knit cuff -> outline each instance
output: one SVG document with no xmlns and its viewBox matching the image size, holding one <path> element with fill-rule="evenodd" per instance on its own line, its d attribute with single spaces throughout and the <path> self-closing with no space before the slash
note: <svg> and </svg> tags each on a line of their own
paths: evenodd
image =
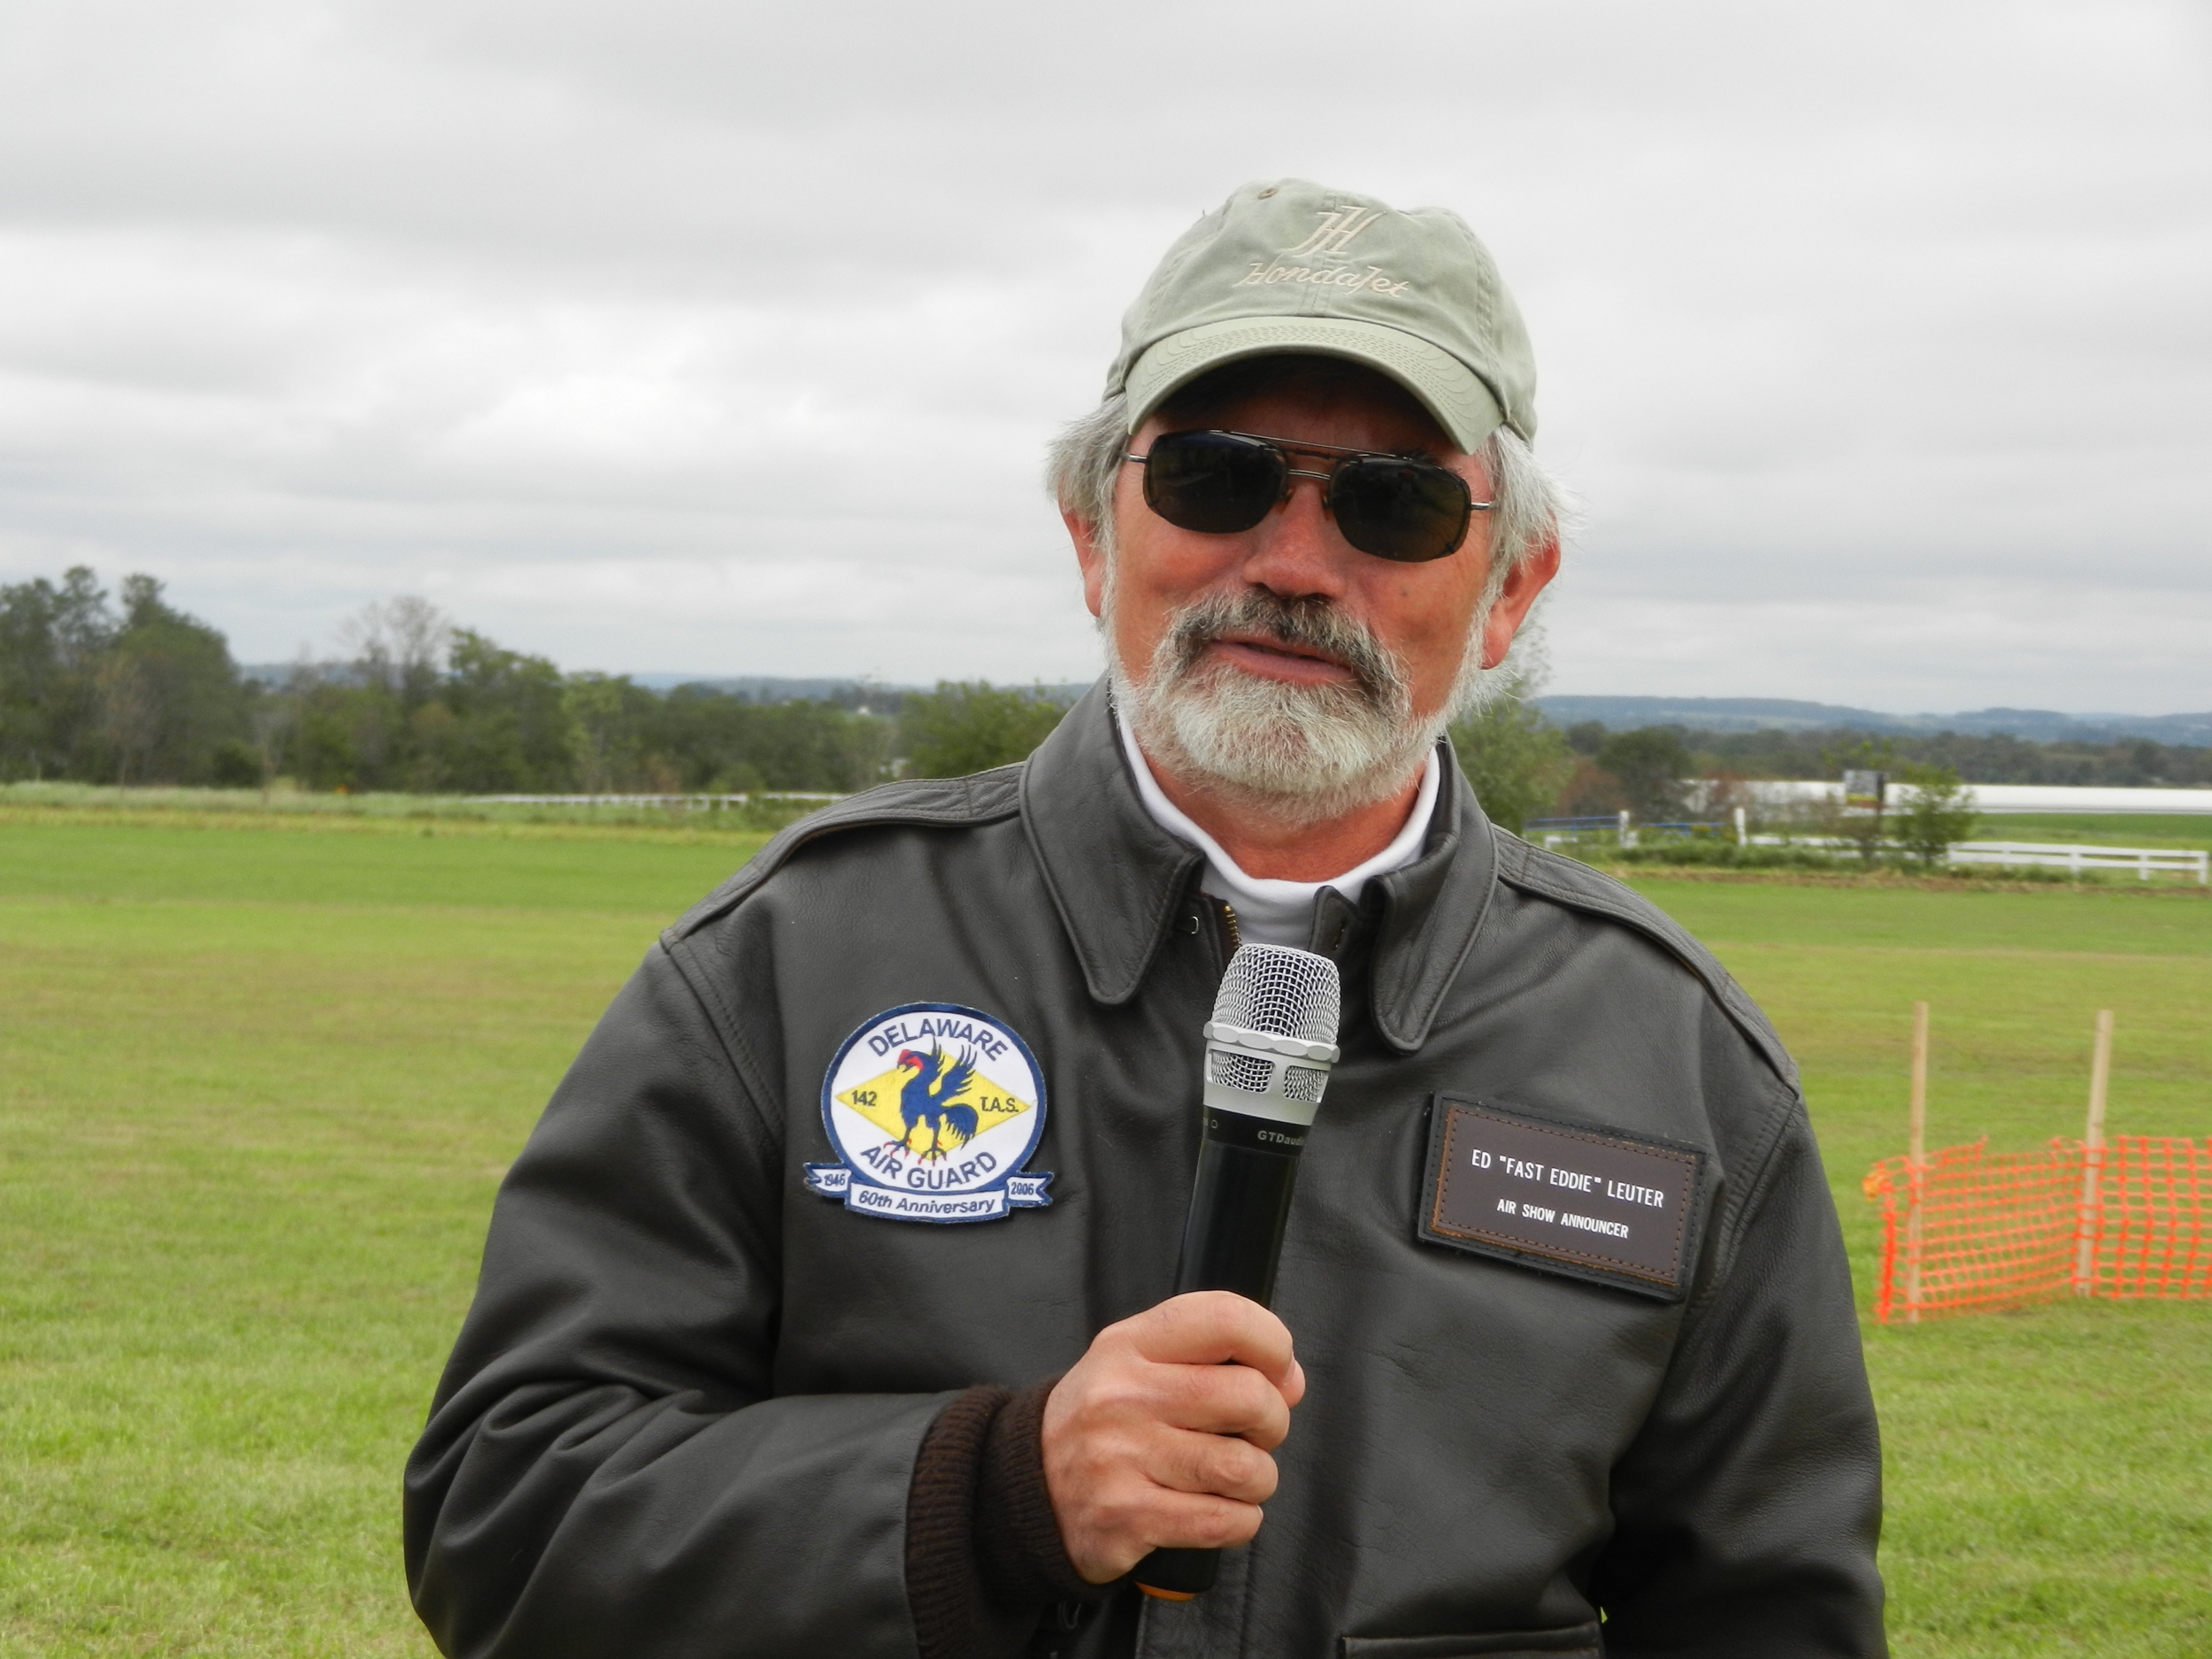
<svg viewBox="0 0 2212 1659">
<path fill-rule="evenodd" d="M 1076 1572 L 1061 1540 L 1043 1473 L 1041 1417 L 1055 1378 L 1017 1394 L 1002 1387 L 981 1386 L 964 1390 L 941 1411 L 924 1437 L 909 1490 L 905 1562 L 906 1583 L 921 1659 L 1017 1659 L 1052 1602 L 1101 1600 L 1112 1587 L 1088 1585 Z"/>
<path fill-rule="evenodd" d="M 979 1538 L 1002 1542 L 1004 1548 L 981 1552 L 979 1561 L 987 1593 L 998 1605 L 1041 1607 L 1055 1601 L 1100 1600 L 1112 1589 L 1084 1581 L 1066 1554 L 1044 1473 L 1041 1423 L 1048 1398 L 1059 1379 L 1056 1376 L 1012 1395 L 996 1413 L 985 1441 L 977 1508 Z"/>
</svg>

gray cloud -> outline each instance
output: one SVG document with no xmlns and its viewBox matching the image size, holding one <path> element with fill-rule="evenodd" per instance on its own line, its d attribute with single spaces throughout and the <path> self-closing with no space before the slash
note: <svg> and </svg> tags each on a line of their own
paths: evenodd
<svg viewBox="0 0 2212 1659">
<path fill-rule="evenodd" d="M 580 666 L 1073 679 L 1097 663 L 1056 525 L 1034 481 L 1043 439 L 1094 397 L 1121 310 L 1168 239 L 1241 178 L 1294 173 L 1460 209 L 1494 246 L 1530 318 L 1544 373 L 1542 449 L 1586 497 L 1589 513 L 1549 617 L 1560 690 L 1833 697 L 1882 707 L 2204 708 L 2212 606 L 2204 462 L 2212 426 L 2212 58 L 2202 8 L 2177 4 L 1766 5 L 1402 1 L 1382 18 L 1332 5 L 1133 4 L 1106 14 L 1024 4 L 784 9 L 688 4 L 222 4 L 14 7 L 0 37 L 0 574 L 148 568 L 255 657 L 285 657 L 366 599 L 420 590 L 496 636 Z"/>
</svg>

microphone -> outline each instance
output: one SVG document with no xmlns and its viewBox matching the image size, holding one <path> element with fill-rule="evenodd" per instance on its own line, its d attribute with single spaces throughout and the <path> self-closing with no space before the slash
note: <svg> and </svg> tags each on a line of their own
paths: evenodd
<svg viewBox="0 0 2212 1659">
<path fill-rule="evenodd" d="M 1201 1148 L 1174 1292 L 1226 1289 L 1264 1305 L 1271 1301 L 1298 1163 L 1338 1049 L 1340 989 L 1337 966 L 1325 956 L 1299 949 L 1254 943 L 1239 948 L 1225 973 L 1211 1018 L 1203 1027 L 1206 1054 Z M 1218 1550 L 1161 1548 L 1141 1560 L 1132 1575 L 1145 1594 L 1172 1600 L 1187 1599 L 1211 1586 L 1217 1571 Z"/>
</svg>

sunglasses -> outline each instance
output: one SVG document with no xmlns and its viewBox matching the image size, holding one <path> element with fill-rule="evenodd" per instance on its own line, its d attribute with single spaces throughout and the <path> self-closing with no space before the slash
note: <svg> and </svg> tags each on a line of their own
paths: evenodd
<svg viewBox="0 0 2212 1659">
<path fill-rule="evenodd" d="M 1253 528 L 1288 496 L 1294 478 L 1321 480 L 1324 503 L 1348 544 L 1364 553 L 1398 562 L 1425 562 L 1447 557 L 1460 548 L 1475 511 L 1488 511 L 1494 501 L 1475 502 L 1463 478 L 1441 465 L 1419 458 L 1273 439 L 1226 430 L 1197 430 L 1161 434 L 1144 456 L 1125 453 L 1124 459 L 1145 467 L 1144 497 L 1150 510 L 1177 527 L 1205 534 L 1234 534 Z M 1325 472 L 1296 467 L 1293 457 L 1333 457 Z"/>
</svg>

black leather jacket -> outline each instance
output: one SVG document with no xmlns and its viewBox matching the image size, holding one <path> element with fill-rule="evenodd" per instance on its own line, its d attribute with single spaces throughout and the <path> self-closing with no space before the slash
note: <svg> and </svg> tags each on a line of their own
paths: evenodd
<svg viewBox="0 0 2212 1659">
<path fill-rule="evenodd" d="M 499 1194 L 478 1292 L 407 1476 L 407 1563 L 418 1609 L 453 1655 L 912 1655 L 917 1639 L 903 1566 L 903 1517 L 918 1444 L 947 1400 L 977 1382 L 1021 1386 L 1067 1368 L 1100 1328 L 1169 1292 L 1197 1141 L 1200 1037 L 1225 961 L 1193 850 L 1153 824 L 1125 774 L 1102 687 L 1022 767 L 880 787 L 796 825 L 664 935 L 588 1041 Z M 1195 1601 L 1122 1601 L 1078 1650 L 1283 1659 L 1442 1659 L 1467 1654 L 1880 1655 L 1878 1444 L 1839 1230 L 1792 1064 L 1757 1010 L 1701 947 L 1624 887 L 1491 828 L 1451 764 L 1423 856 L 1350 905 L 1325 894 L 1314 938 L 1345 970 L 1344 1050 L 1303 1159 L 1276 1298 L 1310 1378 L 1260 1535 Z M 1049 1098 L 1030 1171 L 1051 1171 L 1048 1198 L 966 1226 L 880 1219 L 809 1187 L 807 1166 L 835 1164 L 821 1095 L 826 1068 L 856 1026 L 913 1002 L 981 1009 L 1026 1040 Z M 1694 1150 L 1701 1168 L 1677 1298 L 1422 1238 L 1435 1114 L 1452 1098 Z"/>
</svg>

